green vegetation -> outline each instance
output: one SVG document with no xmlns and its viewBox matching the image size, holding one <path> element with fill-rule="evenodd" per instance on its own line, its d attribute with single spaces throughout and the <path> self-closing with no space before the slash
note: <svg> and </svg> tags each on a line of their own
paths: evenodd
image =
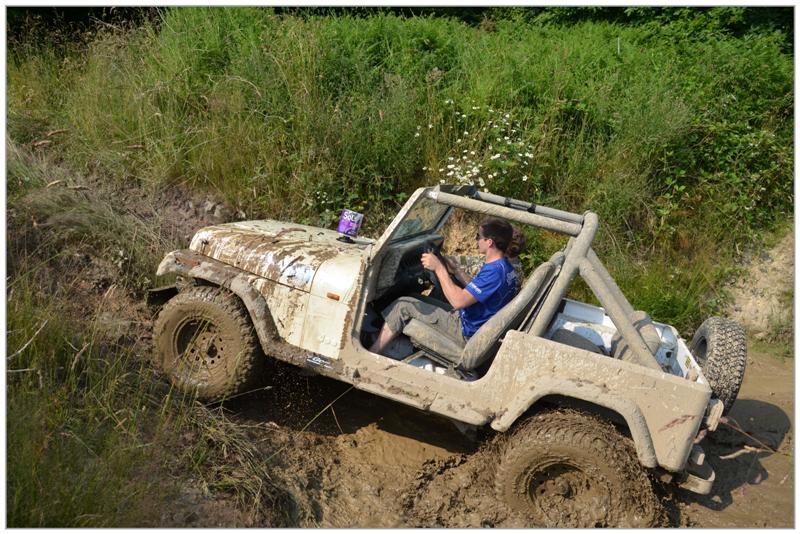
<svg viewBox="0 0 800 534">
<path fill-rule="evenodd" d="M 284 494 L 271 480 L 253 445 L 215 408 L 206 407 L 169 389 L 148 363 L 147 332 L 143 332 L 147 311 L 139 308 L 138 296 L 165 248 L 177 246 L 160 238 L 159 220 L 145 222 L 113 203 L 112 197 L 62 186 L 44 187 L 46 180 L 69 180 L 66 171 L 10 142 L 7 146 L 8 182 L 12 207 L 9 211 L 7 318 L 7 524 L 12 527 L 88 527 L 163 526 L 176 511 L 172 503 L 188 490 L 225 492 L 244 509 L 257 509 L 276 526 L 284 523 L 282 512 L 272 518 L 273 504 Z"/>
<path fill-rule="evenodd" d="M 781 308 L 771 312 L 765 339 L 769 343 L 782 347 L 785 356 L 790 357 L 794 355 L 794 292 L 793 288 L 780 295 L 779 304 Z"/>
<path fill-rule="evenodd" d="M 10 136 L 21 144 L 51 139 L 48 149 L 78 172 L 100 173 L 112 181 L 154 187 L 180 182 L 217 191 L 250 215 L 329 225 L 343 206 L 367 213 L 367 230 L 377 234 L 397 207 L 416 186 L 459 179 L 447 173 L 448 160 L 467 150 L 482 173 L 466 178 L 495 191 L 578 211 L 594 209 L 604 222 L 599 247 L 636 306 L 659 308 L 656 317 L 690 328 L 709 308 L 706 292 L 726 274 L 735 248 L 787 217 L 793 206 L 792 156 L 792 57 L 783 51 L 787 35 L 762 29 L 735 36 L 725 31 L 725 13 L 718 12 L 702 26 L 685 12 L 674 11 L 668 24 L 656 16 L 635 26 L 602 21 L 538 25 L 548 13 L 561 23 L 575 12 L 538 12 L 531 22 L 513 17 L 471 27 L 451 18 L 405 18 L 385 13 L 354 16 L 276 15 L 272 10 L 255 8 L 180 8 L 165 11 L 157 26 L 148 22 L 132 30 L 103 29 L 84 47 L 64 56 L 28 40 L 9 48 L 8 123 Z M 492 130 L 506 114 L 515 132 Z M 627 16 L 640 22 L 648 12 L 633 12 Z M 523 145 L 509 145 L 504 138 L 509 135 Z M 69 130 L 47 139 L 48 131 Z"/>
<path fill-rule="evenodd" d="M 574 211 L 595 210 L 603 222 L 596 248 L 634 305 L 687 332 L 726 301 L 718 288 L 734 267 L 735 252 L 788 221 L 793 208 L 793 59 L 785 16 L 757 8 L 604 10 L 600 8 L 509 9 L 454 12 L 454 16 L 401 16 L 389 10 L 276 10 L 260 8 L 174 8 L 123 27 L 99 25 L 71 40 L 62 35 L 57 46 L 34 28 L 9 41 L 7 71 L 7 189 L 9 205 L 8 360 L 8 526 L 109 526 L 158 524 L 160 497 L 176 488 L 155 483 L 149 474 L 187 468 L 207 486 L 237 492 L 245 501 L 273 503 L 280 491 L 257 484 L 269 477 L 222 418 L 154 386 L 135 341 L 101 320 L 102 301 L 76 308 L 83 251 L 113 267 L 122 290 L 138 296 L 151 282 L 159 258 L 172 245 L 161 238 L 159 216 L 139 218 L 98 196 L 46 184 L 73 174 L 89 176 L 109 189 L 139 187 L 144 193 L 177 184 L 217 192 L 252 218 L 265 217 L 331 226 L 343 206 L 366 213 L 366 232 L 377 235 L 416 186 L 472 182 L 494 192 Z M 546 235 L 530 234 L 524 260 L 533 265 L 564 243 Z M 215 456 L 236 449 L 238 479 L 213 468 Z M 774 325 L 774 338 L 787 339 L 792 327 L 781 317 Z M 189 444 L 177 441 L 184 429 L 202 437 Z M 53 273 L 74 273 L 74 279 L 59 286 Z"/>
<path fill-rule="evenodd" d="M 148 414 L 144 394 L 132 394 L 131 389 L 138 381 L 131 376 L 132 364 L 129 352 L 113 346 L 101 347 L 90 326 L 87 331 L 63 317 L 64 293 L 43 293 L 48 282 L 34 273 L 15 277 L 8 301 L 8 348 L 10 353 L 7 396 L 8 454 L 7 519 L 9 526 L 105 526 L 130 525 L 144 517 L 142 507 L 161 508 L 157 501 L 161 495 L 154 479 L 142 475 L 153 466 L 149 447 L 156 444 L 144 442 L 138 428 Z M 113 358 L 103 353 L 113 349 Z"/>
</svg>

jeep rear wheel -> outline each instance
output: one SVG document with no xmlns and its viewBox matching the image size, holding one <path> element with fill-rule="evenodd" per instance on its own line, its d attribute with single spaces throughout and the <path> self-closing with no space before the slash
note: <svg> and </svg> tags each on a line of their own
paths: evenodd
<svg viewBox="0 0 800 534">
<path fill-rule="evenodd" d="M 496 478 L 496 495 L 512 509 L 529 517 L 535 527 L 559 528 L 616 527 L 640 528 L 657 526 L 662 517 L 662 508 L 654 493 L 650 479 L 637 460 L 630 441 L 619 434 L 613 426 L 592 416 L 577 411 L 548 411 L 533 417 L 511 436 L 502 455 Z"/>
<path fill-rule="evenodd" d="M 188 288 L 171 299 L 161 310 L 154 327 L 154 343 L 162 368 L 176 387 L 185 392 L 195 393 L 199 399 L 206 401 L 218 401 L 241 392 L 251 385 L 263 360 L 256 335 L 246 309 L 236 296 L 225 290 L 217 287 L 202 286 Z"/>
<path fill-rule="evenodd" d="M 724 406 L 723 414 L 727 414 L 736 399 L 743 380 L 746 364 L 747 354 L 746 335 L 744 329 L 737 323 L 731 320 L 720 317 L 712 317 L 704 321 L 694 335 L 690 345 L 690 351 L 700 366 L 704 376 L 707 378 L 714 397 L 722 401 Z"/>
</svg>

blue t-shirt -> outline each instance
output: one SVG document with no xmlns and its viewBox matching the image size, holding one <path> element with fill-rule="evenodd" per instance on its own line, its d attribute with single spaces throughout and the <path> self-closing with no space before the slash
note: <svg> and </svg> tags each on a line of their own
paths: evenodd
<svg viewBox="0 0 800 534">
<path fill-rule="evenodd" d="M 459 311 L 461 320 L 463 335 L 467 338 L 471 337 L 479 328 L 504 306 L 513 299 L 516 293 L 517 283 L 517 274 L 508 259 L 504 257 L 484 265 L 473 279 L 465 288 L 478 302 Z"/>
</svg>

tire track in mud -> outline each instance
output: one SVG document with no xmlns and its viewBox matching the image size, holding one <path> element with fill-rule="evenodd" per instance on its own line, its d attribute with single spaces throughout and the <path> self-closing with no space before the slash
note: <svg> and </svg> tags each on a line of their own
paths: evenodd
<svg viewBox="0 0 800 534">
<path fill-rule="evenodd" d="M 350 386 L 322 377 L 305 377 L 293 369 L 279 365 L 279 375 L 271 379 L 272 388 L 258 399 L 252 399 L 233 409 L 243 424 L 265 425 L 273 431 L 261 442 L 265 456 L 273 456 L 271 470 L 294 499 L 292 515 L 296 525 L 335 528 L 460 527 L 464 528 L 486 526 L 523 527 L 525 523 L 494 498 L 493 484 L 496 455 L 492 438 L 480 444 L 466 437 L 448 420 L 356 390 L 349 391 L 329 410 L 319 415 L 320 410 Z M 301 429 L 317 414 L 319 418 L 306 429 Z"/>
</svg>

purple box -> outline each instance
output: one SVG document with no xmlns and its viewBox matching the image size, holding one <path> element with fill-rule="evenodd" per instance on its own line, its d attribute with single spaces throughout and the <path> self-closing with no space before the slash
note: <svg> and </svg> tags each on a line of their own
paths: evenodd
<svg viewBox="0 0 800 534">
<path fill-rule="evenodd" d="M 363 214 L 346 209 L 343 209 L 341 213 L 337 231 L 342 234 L 352 237 L 356 237 L 357 235 L 363 220 Z"/>
</svg>

